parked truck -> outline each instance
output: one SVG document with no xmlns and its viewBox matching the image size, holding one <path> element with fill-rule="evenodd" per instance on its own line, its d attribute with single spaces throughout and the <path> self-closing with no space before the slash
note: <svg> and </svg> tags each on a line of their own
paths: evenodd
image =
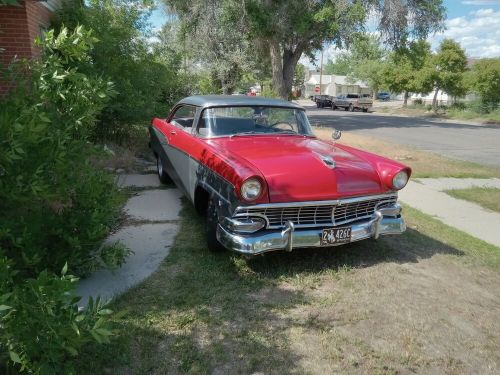
<svg viewBox="0 0 500 375">
<path fill-rule="evenodd" d="M 373 103 L 372 99 L 371 99 L 369 94 L 363 94 L 365 95 L 357 94 L 346 94 L 348 95 L 343 95 L 336 97 L 332 98 L 332 110 L 339 108 L 344 108 L 344 110 L 353 111 L 356 109 L 362 110 L 363 112 L 367 112 L 372 107 Z"/>
</svg>

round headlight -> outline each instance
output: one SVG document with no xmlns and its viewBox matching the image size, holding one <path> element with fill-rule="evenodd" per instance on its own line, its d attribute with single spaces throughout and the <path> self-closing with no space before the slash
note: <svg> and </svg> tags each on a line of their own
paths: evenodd
<svg viewBox="0 0 500 375">
<path fill-rule="evenodd" d="M 242 184 L 241 189 L 241 194 L 244 199 L 250 201 L 257 199 L 260 195 L 262 188 L 261 183 L 256 179 L 249 179 Z"/>
<path fill-rule="evenodd" d="M 407 183 L 408 181 L 408 174 L 404 171 L 400 171 L 402 172 L 398 172 L 393 178 L 392 183 L 394 188 L 398 190 L 402 189 Z"/>
</svg>

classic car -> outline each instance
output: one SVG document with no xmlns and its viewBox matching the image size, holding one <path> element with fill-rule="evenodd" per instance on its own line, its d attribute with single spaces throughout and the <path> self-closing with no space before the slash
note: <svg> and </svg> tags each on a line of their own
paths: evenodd
<svg viewBox="0 0 500 375">
<path fill-rule="evenodd" d="M 166 119 L 155 118 L 149 128 L 151 148 L 156 158 L 158 178 L 165 183 L 172 181 L 184 192 L 200 214 L 206 215 L 206 232 L 208 248 L 214 252 L 225 248 L 250 256 L 276 250 L 288 250 L 299 248 L 336 246 L 360 240 L 404 232 L 406 227 L 397 198 L 397 191 L 405 186 L 411 173 L 410 168 L 397 162 L 335 142 L 340 136 L 340 131 L 334 131 L 332 141 L 319 140 L 314 134 L 303 107 L 291 102 L 260 97 L 226 96 L 189 96 L 175 105 Z"/>
<path fill-rule="evenodd" d="M 361 110 L 366 113 L 372 106 L 373 102 L 369 95 L 353 94 L 348 94 L 346 95 L 342 95 L 332 99 L 332 105 L 331 103 L 332 110 L 339 108 L 344 108 L 344 110 L 353 112 L 356 108 Z"/>
</svg>

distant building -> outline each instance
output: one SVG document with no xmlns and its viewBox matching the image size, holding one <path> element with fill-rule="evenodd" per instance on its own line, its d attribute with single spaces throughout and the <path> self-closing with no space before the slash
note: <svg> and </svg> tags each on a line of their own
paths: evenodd
<svg viewBox="0 0 500 375">
<path fill-rule="evenodd" d="M 21 59 L 25 58 L 30 59 L 39 56 L 40 51 L 34 44 L 34 39 L 49 27 L 52 14 L 60 7 L 62 0 L 56 0 L 37 1 L 33 0 L 19 0 L 19 6 L 0 6 L 0 66 L 5 68 L 14 58 Z M 14 83 L 2 81 L 0 76 L 0 96 L 5 94 Z"/>
<path fill-rule="evenodd" d="M 323 74 L 320 78 L 320 74 L 316 72 L 308 72 L 306 74 L 305 89 L 304 96 L 309 97 L 316 94 L 322 94 L 334 96 L 344 95 L 353 93 L 364 94 L 372 94 L 371 90 L 365 82 L 361 81 L 350 82 L 346 76 L 336 75 L 327 75 Z"/>
</svg>

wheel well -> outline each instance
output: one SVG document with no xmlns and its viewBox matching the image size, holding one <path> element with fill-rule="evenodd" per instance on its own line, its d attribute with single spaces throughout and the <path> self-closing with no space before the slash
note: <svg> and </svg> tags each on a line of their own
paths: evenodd
<svg viewBox="0 0 500 375">
<path fill-rule="evenodd" d="M 205 215 L 207 210 L 210 197 L 210 195 L 203 187 L 199 186 L 198 186 L 195 191 L 194 198 L 194 202 L 195 208 L 200 215 Z"/>
</svg>

